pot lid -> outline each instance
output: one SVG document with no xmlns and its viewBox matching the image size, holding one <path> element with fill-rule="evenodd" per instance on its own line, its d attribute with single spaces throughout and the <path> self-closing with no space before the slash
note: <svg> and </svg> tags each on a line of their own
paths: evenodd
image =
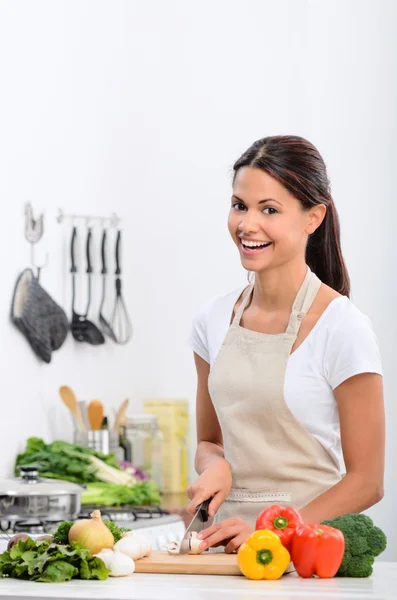
<svg viewBox="0 0 397 600">
<path fill-rule="evenodd" d="M 0 495 L 15 496 L 50 495 L 75 494 L 81 494 L 83 487 L 74 483 L 62 480 L 39 478 L 39 467 L 31 466 L 18 466 L 21 476 L 19 477 L 0 480 Z"/>
</svg>

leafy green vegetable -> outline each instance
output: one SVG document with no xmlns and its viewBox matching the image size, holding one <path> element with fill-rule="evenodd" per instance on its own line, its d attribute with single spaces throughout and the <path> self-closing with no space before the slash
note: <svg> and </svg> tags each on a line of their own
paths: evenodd
<svg viewBox="0 0 397 600">
<path fill-rule="evenodd" d="M 68 535 L 70 530 L 74 523 L 70 521 L 65 521 L 60 524 L 58 528 L 53 537 L 54 544 L 55 543 L 60 544 L 68 544 L 69 540 L 68 539 Z"/>
<path fill-rule="evenodd" d="M 139 481 L 131 485 L 123 485 L 100 483 L 88 483 L 82 494 L 82 504 L 92 504 L 98 506 L 115 506 L 125 504 L 132 504 L 138 506 L 143 506 L 153 504 L 159 504 L 161 500 L 158 486 L 152 481 Z"/>
<path fill-rule="evenodd" d="M 362 514 L 351 513 L 329 520 L 322 522 L 325 524 L 338 529 L 343 533 L 345 540 L 345 550 L 342 563 L 336 575 L 342 577 L 369 577 L 373 571 L 374 558 L 380 554 L 386 549 L 387 541 L 386 536 L 382 530 L 374 525 L 373 521 L 369 516 Z"/>
<path fill-rule="evenodd" d="M 102 522 L 106 525 L 113 535 L 115 543 L 119 541 L 122 537 L 122 534 L 126 532 L 131 531 L 130 530 L 126 528 L 120 527 L 114 522 L 112 521 L 106 520 Z"/>
<path fill-rule="evenodd" d="M 105 455 L 85 447 L 62 441 L 56 441 L 48 445 L 40 438 L 32 437 L 28 439 L 25 451 L 16 457 L 15 471 L 17 475 L 19 465 L 37 465 L 41 467 L 40 477 L 67 480 L 79 484 L 98 481 L 113 481 L 118 483 L 130 478 L 119 466 L 115 454 Z"/>
<path fill-rule="evenodd" d="M 76 542 L 66 545 L 58 545 L 53 542 L 45 541 L 34 541 L 29 537 L 25 540 L 19 540 L 10 550 L 0 554 L 0 575 L 15 578 L 44 582 L 63 582 L 75 578 L 104 580 L 108 577 L 109 571 L 100 559 L 92 556 L 89 552 Z"/>
</svg>

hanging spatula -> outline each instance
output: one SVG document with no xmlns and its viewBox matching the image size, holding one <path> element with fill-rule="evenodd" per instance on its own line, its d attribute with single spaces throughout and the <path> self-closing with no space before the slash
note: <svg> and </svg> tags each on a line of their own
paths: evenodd
<svg viewBox="0 0 397 600">
<path fill-rule="evenodd" d="M 104 412 L 103 405 L 101 401 L 95 399 L 90 401 L 87 411 L 87 415 L 91 430 L 96 431 L 100 429 L 103 420 Z"/>
<path fill-rule="evenodd" d="M 67 386 L 60 386 L 59 391 L 60 395 L 63 401 L 73 415 L 76 424 L 79 430 L 83 432 L 88 431 L 83 420 L 76 396 L 71 388 Z"/>
</svg>

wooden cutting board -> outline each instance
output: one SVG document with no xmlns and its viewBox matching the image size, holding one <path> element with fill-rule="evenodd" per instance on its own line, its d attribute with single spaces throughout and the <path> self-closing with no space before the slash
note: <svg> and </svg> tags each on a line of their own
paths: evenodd
<svg viewBox="0 0 397 600">
<path fill-rule="evenodd" d="M 199 555 L 171 555 L 164 551 L 153 551 L 150 556 L 136 561 L 135 564 L 135 573 L 142 573 L 182 574 L 223 575 L 242 575 L 238 566 L 236 554 L 229 554 L 213 552 L 206 552 Z"/>
</svg>

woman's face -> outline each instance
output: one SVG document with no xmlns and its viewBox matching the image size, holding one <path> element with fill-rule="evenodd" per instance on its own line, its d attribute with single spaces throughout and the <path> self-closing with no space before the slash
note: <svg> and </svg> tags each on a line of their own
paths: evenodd
<svg viewBox="0 0 397 600">
<path fill-rule="evenodd" d="M 301 204 L 275 179 L 260 169 L 249 167 L 244 167 L 239 169 L 235 178 L 228 222 L 229 231 L 240 252 L 241 260 L 243 267 L 248 270 L 257 272 L 301 258 L 304 260 L 308 235 L 318 227 L 325 215 L 326 207 L 322 205 L 318 205 L 309 210 L 303 210 Z"/>
</svg>

